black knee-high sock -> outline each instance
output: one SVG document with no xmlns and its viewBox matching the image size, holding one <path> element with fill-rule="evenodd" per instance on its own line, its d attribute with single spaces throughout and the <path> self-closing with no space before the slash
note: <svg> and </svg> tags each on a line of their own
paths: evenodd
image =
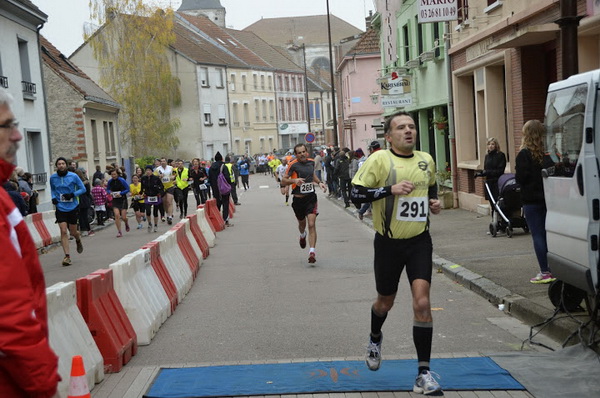
<svg viewBox="0 0 600 398">
<path fill-rule="evenodd" d="M 431 352 L 433 329 L 432 322 L 419 322 L 415 321 L 413 327 L 413 340 L 417 352 L 418 362 L 418 368 L 419 374 L 425 370 L 429 370 L 429 365 Z"/>
<path fill-rule="evenodd" d="M 384 323 L 387 317 L 387 313 L 382 315 L 377 313 L 372 306 L 371 311 L 371 339 L 374 343 L 378 343 L 381 339 L 381 330 Z"/>
</svg>

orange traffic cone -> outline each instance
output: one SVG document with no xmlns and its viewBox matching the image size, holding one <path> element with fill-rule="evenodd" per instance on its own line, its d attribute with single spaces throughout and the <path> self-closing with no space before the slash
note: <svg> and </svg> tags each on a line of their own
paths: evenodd
<svg viewBox="0 0 600 398">
<path fill-rule="evenodd" d="M 81 356 L 77 355 L 72 358 L 72 365 L 70 377 L 69 389 L 68 394 L 68 398 L 91 398 L 91 396 L 87 381 L 83 360 Z"/>
</svg>

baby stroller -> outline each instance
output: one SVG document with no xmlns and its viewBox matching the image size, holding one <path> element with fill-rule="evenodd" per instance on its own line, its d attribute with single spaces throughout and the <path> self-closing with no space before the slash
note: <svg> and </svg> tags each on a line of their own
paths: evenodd
<svg viewBox="0 0 600 398">
<path fill-rule="evenodd" d="M 498 232 L 504 231 L 509 239 L 513 234 L 513 228 L 522 228 L 526 234 L 529 230 L 523 214 L 520 192 L 521 188 L 516 182 L 514 174 L 502 174 L 498 180 L 498 187 L 499 197 L 495 198 L 492 194 L 490 187 L 486 181 L 485 186 L 488 194 L 493 205 L 493 210 L 492 221 L 489 225 L 489 230 L 492 237 L 496 237 Z"/>
</svg>

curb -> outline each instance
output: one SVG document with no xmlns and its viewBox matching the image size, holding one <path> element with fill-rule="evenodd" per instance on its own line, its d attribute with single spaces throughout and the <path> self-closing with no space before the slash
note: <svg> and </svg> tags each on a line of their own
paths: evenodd
<svg viewBox="0 0 600 398">
<path fill-rule="evenodd" d="M 504 303 L 504 312 L 532 327 L 543 323 L 553 317 L 555 312 L 511 291 L 480 275 L 458 264 L 438 256 L 434 252 L 433 257 L 433 263 L 439 273 L 443 273 L 452 280 L 457 282 L 476 293 L 495 306 Z M 566 346 L 579 343 L 578 339 L 568 339 L 578 334 L 580 323 L 566 315 L 559 315 L 554 320 L 532 332 L 534 335 L 542 327 L 543 334 Z M 332 202 L 356 219 L 372 228 L 373 224 L 371 219 L 366 216 L 360 221 L 356 216 L 355 207 L 344 208 L 344 203 L 334 198 L 326 198 Z"/>
</svg>

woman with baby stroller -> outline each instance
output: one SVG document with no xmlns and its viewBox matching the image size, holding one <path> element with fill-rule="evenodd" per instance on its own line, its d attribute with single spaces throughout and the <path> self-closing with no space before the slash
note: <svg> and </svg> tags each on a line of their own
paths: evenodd
<svg viewBox="0 0 600 398">
<path fill-rule="evenodd" d="M 486 177 L 486 182 L 493 197 L 493 201 L 489 194 L 487 188 L 485 191 L 486 198 L 490 203 L 492 214 L 493 216 L 495 209 L 495 207 L 493 202 L 498 200 L 499 196 L 498 179 L 504 172 L 506 165 L 506 157 L 504 153 L 500 151 L 500 146 L 496 138 L 490 137 L 487 141 L 487 147 L 488 151 L 485 157 L 484 164 L 484 170 L 476 173 L 474 177 L 479 177 L 483 176 Z"/>
</svg>

